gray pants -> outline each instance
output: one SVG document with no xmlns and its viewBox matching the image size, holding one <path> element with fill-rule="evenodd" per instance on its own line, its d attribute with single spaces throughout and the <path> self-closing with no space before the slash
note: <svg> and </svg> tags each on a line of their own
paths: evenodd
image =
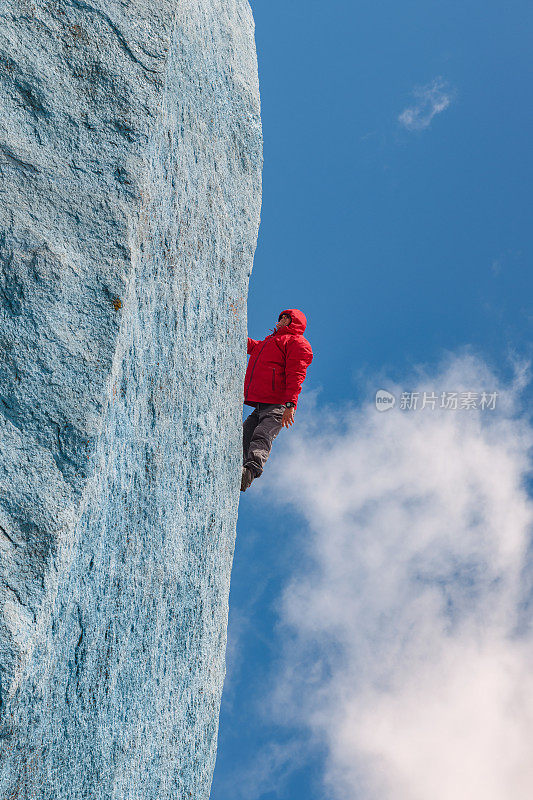
<svg viewBox="0 0 533 800">
<path fill-rule="evenodd" d="M 264 465 L 269 457 L 273 441 L 281 429 L 281 422 L 285 408 L 283 404 L 274 404 L 258 403 L 254 410 L 243 423 L 243 465 L 251 469 L 255 476 L 259 477 L 262 473 Z"/>
</svg>

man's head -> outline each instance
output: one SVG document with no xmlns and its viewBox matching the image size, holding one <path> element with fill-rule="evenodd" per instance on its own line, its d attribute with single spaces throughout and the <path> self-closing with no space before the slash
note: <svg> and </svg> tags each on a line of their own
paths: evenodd
<svg viewBox="0 0 533 800">
<path fill-rule="evenodd" d="M 281 327 L 289 325 L 291 322 L 291 318 L 288 314 L 284 313 L 281 313 L 278 321 L 275 328 L 279 329 Z"/>
<path fill-rule="evenodd" d="M 276 332 L 287 328 L 287 333 L 293 335 L 302 335 L 306 329 L 307 321 L 305 315 L 298 309 L 290 308 L 286 308 L 281 310 L 278 317 L 278 322 L 276 325 Z"/>
</svg>

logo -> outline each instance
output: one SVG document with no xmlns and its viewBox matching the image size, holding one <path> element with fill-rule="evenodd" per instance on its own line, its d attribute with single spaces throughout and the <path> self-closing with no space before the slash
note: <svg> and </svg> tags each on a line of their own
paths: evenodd
<svg viewBox="0 0 533 800">
<path fill-rule="evenodd" d="M 380 390 L 376 391 L 375 402 L 377 411 L 383 412 L 388 410 L 394 407 L 396 400 L 393 394 L 385 390 Z"/>
</svg>

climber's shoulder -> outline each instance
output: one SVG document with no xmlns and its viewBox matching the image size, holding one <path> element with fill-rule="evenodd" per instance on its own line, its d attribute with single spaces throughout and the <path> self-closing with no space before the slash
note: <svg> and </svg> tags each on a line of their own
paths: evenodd
<svg viewBox="0 0 533 800">
<path fill-rule="evenodd" d="M 303 334 L 295 333 L 283 335 L 278 339 L 281 339 L 280 344 L 287 355 L 290 352 L 295 355 L 304 355 L 312 358 L 313 352 L 311 344 Z"/>
</svg>

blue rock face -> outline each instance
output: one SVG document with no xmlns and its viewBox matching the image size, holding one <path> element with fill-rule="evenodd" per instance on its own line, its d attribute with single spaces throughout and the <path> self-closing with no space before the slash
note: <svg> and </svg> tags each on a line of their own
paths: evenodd
<svg viewBox="0 0 533 800">
<path fill-rule="evenodd" d="M 0 7 L 0 632 L 0 797 L 12 800 L 152 800 L 208 798 L 212 776 L 224 666 L 228 596 L 240 483 L 242 386 L 245 364 L 246 296 L 259 223 L 262 161 L 259 98 L 252 18 L 247 0 L 5 0 Z"/>
</svg>

